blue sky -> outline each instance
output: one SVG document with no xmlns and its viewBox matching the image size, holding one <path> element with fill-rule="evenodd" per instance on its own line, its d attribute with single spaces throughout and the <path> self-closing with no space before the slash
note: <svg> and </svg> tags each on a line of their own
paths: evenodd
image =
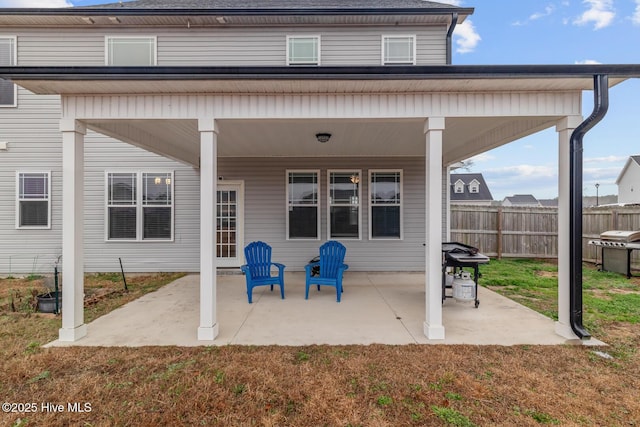
<svg viewBox="0 0 640 427">
<path fill-rule="evenodd" d="M 454 38 L 454 64 L 513 64 L 640 63 L 640 0 L 450 0 L 445 2 L 475 9 L 475 13 L 464 23 L 458 26 Z M 615 182 L 627 158 L 640 153 L 640 78 L 624 82 L 610 90 L 610 106 L 606 117 L 584 138 L 584 195 L 596 195 L 595 184 L 600 184 L 599 195 L 617 194 Z M 539 198 L 552 198 L 557 196 L 557 135 L 554 129 L 549 129 L 475 157 L 470 172 L 483 173 L 496 201 L 514 194 L 532 194 Z M 73 0 L 0 0 L 0 7 L 51 7 L 82 6 L 117 1 Z M 583 116 L 590 115 L 593 103 L 593 93 L 585 92 L 583 106 Z"/>
</svg>

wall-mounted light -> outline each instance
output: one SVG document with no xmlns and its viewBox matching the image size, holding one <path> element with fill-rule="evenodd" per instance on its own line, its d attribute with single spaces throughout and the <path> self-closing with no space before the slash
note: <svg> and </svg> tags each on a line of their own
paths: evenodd
<svg viewBox="0 0 640 427">
<path fill-rule="evenodd" d="M 318 142 L 323 143 L 324 143 L 328 142 L 332 135 L 329 133 L 324 132 L 322 133 L 318 133 L 315 135 Z"/>
<path fill-rule="evenodd" d="M 165 184 L 168 185 L 172 184 L 171 183 L 171 178 L 166 178 L 165 180 Z"/>
<path fill-rule="evenodd" d="M 157 185 L 161 184 L 162 181 L 160 177 L 155 177 L 154 182 Z"/>
<path fill-rule="evenodd" d="M 358 175 L 356 174 L 350 176 L 350 180 L 352 183 L 357 185 L 359 183 L 360 179 Z"/>
</svg>

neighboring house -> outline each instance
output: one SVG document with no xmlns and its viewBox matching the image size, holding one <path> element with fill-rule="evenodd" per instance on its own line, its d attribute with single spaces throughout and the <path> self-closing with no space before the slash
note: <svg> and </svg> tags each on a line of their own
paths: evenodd
<svg viewBox="0 0 640 427">
<path fill-rule="evenodd" d="M 556 198 L 554 199 L 539 199 L 540 206 L 545 207 L 550 207 L 557 208 L 558 206 L 558 199 Z"/>
<path fill-rule="evenodd" d="M 616 185 L 618 186 L 618 203 L 640 203 L 640 155 L 635 155 L 629 157 L 616 181 Z"/>
<path fill-rule="evenodd" d="M 0 105 L 0 272 L 27 272 L 48 267 L 62 254 L 63 296 L 61 340 L 73 342 L 86 334 L 82 306 L 84 272 L 118 270 L 120 257 L 128 271 L 183 271 L 200 273 L 200 340 L 213 340 L 218 333 L 216 269 L 242 265 L 244 245 L 259 239 L 272 244 L 274 258 L 299 272 L 324 241 L 337 238 L 346 245 L 349 270 L 425 271 L 425 336 L 434 339 L 444 338 L 441 295 L 442 241 L 446 236 L 449 165 L 547 128 L 556 129 L 563 159 L 558 172 L 562 178 L 570 175 L 569 137 L 582 120 L 582 92 L 594 89 L 594 80 L 615 84 L 640 74 L 637 65 L 451 65 L 452 32 L 474 9 L 421 0 L 380 0 L 308 1 L 144 0 L 87 7 L 52 9 L 0 9 L 0 79 Z M 569 184 L 563 184 L 561 216 L 569 219 Z M 563 335 L 574 336 L 567 326 L 568 305 L 562 304 L 559 315 Z M 568 293 L 568 276 L 560 275 L 560 299 Z M 571 256 L 568 250 L 560 253 L 561 265 Z"/>
<path fill-rule="evenodd" d="M 450 203 L 484 205 L 490 205 L 493 200 L 491 193 L 482 174 L 478 173 L 455 174 L 453 173 L 449 175 L 450 189 Z"/>
<path fill-rule="evenodd" d="M 505 197 L 502 203 L 503 206 L 514 207 L 540 207 L 541 205 L 539 201 L 531 194 L 524 195 L 517 195 Z"/>
</svg>

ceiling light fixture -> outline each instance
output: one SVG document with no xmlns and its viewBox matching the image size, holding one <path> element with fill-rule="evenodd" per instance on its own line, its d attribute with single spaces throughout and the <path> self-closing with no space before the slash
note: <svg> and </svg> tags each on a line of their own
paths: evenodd
<svg viewBox="0 0 640 427">
<path fill-rule="evenodd" d="M 318 142 L 323 143 L 324 143 L 328 142 L 332 135 L 331 134 L 326 132 L 321 132 L 323 133 L 318 133 L 315 135 Z"/>
</svg>

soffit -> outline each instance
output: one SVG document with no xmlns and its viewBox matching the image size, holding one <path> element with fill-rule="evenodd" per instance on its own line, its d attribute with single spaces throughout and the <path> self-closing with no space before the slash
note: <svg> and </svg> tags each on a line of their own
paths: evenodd
<svg viewBox="0 0 640 427">
<path fill-rule="evenodd" d="M 593 79 L 590 75 L 579 78 L 516 78 L 512 79 L 496 78 L 456 79 L 378 79 L 365 80 L 347 79 L 314 80 L 304 79 L 267 79 L 263 78 L 221 79 L 195 79 L 185 76 L 184 80 L 177 79 L 167 80 L 135 80 L 89 79 L 85 80 L 37 79 L 24 80 L 18 77 L 12 80 L 17 84 L 37 94 L 88 95 L 121 94 L 296 94 L 399 93 L 464 92 L 545 92 L 593 90 Z M 608 83 L 612 86 L 624 80 L 623 78 L 611 78 Z"/>
</svg>

